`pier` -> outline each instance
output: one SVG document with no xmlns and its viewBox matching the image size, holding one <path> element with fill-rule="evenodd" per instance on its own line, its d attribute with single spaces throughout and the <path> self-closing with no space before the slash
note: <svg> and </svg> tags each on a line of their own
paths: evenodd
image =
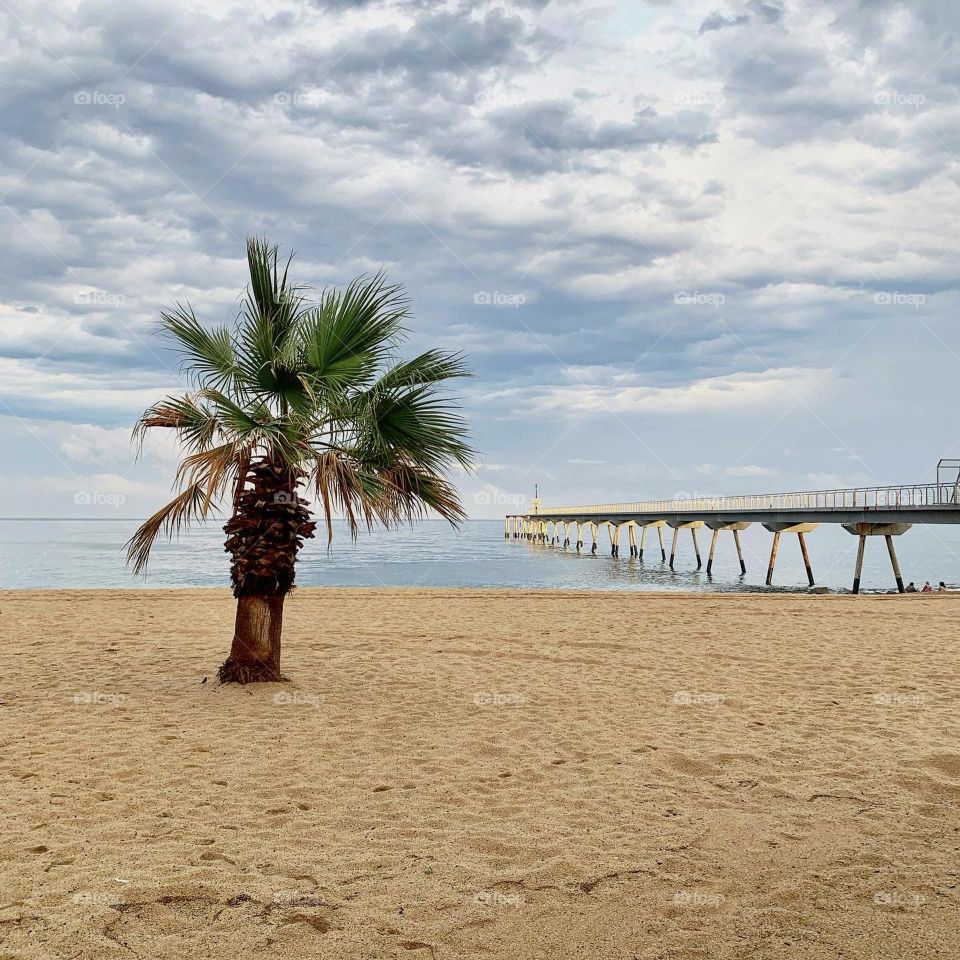
<svg viewBox="0 0 960 960">
<path fill-rule="evenodd" d="M 689 531 L 698 570 L 704 565 L 696 532 L 705 528 L 711 532 L 706 572 L 711 575 L 721 533 L 731 533 L 743 574 L 746 569 L 739 533 L 756 522 L 773 535 L 765 583 L 772 586 L 782 534 L 797 536 L 810 587 L 816 582 L 805 536 L 824 524 L 838 524 L 859 539 L 852 591 L 858 594 L 867 538 L 884 538 L 898 592 L 905 592 L 894 540 L 918 524 L 960 524 L 960 460 L 941 460 L 937 468 L 937 482 L 933 483 L 674 500 L 643 501 L 573 506 L 542 506 L 539 496 L 534 496 L 529 513 L 509 515 L 505 518 L 505 536 L 584 550 L 584 533 L 590 533 L 590 553 L 598 552 L 601 526 L 607 529 L 611 556 L 619 557 L 623 530 L 627 532 L 629 555 L 643 561 L 649 532 L 655 529 L 660 562 L 674 569 L 681 532 Z M 671 531 L 669 561 L 663 531 Z"/>
</svg>

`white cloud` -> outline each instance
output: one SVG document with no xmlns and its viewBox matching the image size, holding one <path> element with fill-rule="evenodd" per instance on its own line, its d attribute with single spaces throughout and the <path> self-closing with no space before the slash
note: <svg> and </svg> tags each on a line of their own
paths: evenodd
<svg viewBox="0 0 960 960">
<path fill-rule="evenodd" d="M 777 471 L 773 468 L 752 464 L 739 465 L 728 468 L 725 472 L 725 476 L 736 477 L 774 477 L 778 475 Z"/>
<path fill-rule="evenodd" d="M 814 386 L 830 377 L 828 370 L 781 368 L 757 373 L 740 373 L 704 379 L 670 387 L 637 386 L 617 387 L 586 383 L 577 386 L 548 388 L 533 395 L 532 402 L 538 412 L 560 414 L 639 413 L 653 415 L 666 415 L 762 409 L 773 402 L 790 402 L 804 398 Z"/>
<path fill-rule="evenodd" d="M 149 377 L 155 385 L 143 385 L 147 377 L 126 373 L 116 376 L 107 371 L 90 373 L 70 372 L 62 367 L 0 356 L 0 402 L 5 402 L 8 407 L 15 401 L 27 401 L 35 407 L 51 409 L 95 410 L 103 414 L 132 413 L 131 426 L 135 416 L 170 390 L 159 377 Z"/>
</svg>

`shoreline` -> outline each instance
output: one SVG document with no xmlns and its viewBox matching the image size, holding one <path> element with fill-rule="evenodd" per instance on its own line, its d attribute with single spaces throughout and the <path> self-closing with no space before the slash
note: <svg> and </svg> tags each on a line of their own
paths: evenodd
<svg viewBox="0 0 960 960">
<path fill-rule="evenodd" d="M 786 587 L 763 590 L 635 590 L 612 587 L 605 589 L 580 589 L 520 586 L 516 587 L 434 587 L 394 585 L 390 586 L 311 585 L 294 588 L 287 597 L 288 602 L 303 594 L 338 592 L 405 595 L 420 594 L 427 596 L 442 594 L 461 596 L 492 594 L 518 595 L 543 597 L 564 596 L 601 598 L 614 596 L 620 597 L 672 599 L 765 598 L 793 598 L 870 600 L 880 598 L 895 598 L 904 600 L 940 598 L 960 598 L 960 589 L 928 593 L 917 592 L 901 594 L 894 590 L 882 591 L 861 590 L 856 596 L 849 591 L 821 592 L 800 587 L 795 589 Z M 0 596 L 20 597 L 31 594 L 43 596 L 90 594 L 99 596 L 116 595 L 187 594 L 208 593 L 212 595 L 231 594 L 231 588 L 206 585 L 188 586 L 179 585 L 175 587 L 46 587 L 0 588 Z"/>
</svg>

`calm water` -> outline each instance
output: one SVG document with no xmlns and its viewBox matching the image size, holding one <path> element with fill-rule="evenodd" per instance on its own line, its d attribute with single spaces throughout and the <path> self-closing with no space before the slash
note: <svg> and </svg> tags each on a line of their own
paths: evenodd
<svg viewBox="0 0 960 960">
<path fill-rule="evenodd" d="M 741 578 L 731 533 L 721 534 L 712 579 L 696 571 L 689 531 L 681 531 L 675 573 L 660 562 L 655 531 L 648 533 L 645 563 L 627 557 L 611 558 L 605 530 L 596 556 L 560 548 L 503 539 L 503 521 L 470 521 L 457 533 L 441 522 L 425 522 L 415 527 L 363 535 L 354 544 L 341 526 L 336 530 L 333 548 L 328 554 L 324 540 L 309 542 L 301 555 L 297 582 L 302 585 L 355 586 L 490 587 L 562 589 L 762 591 L 772 536 L 756 524 L 741 535 L 749 572 Z M 43 520 L 0 520 L 0 588 L 102 588 L 222 586 L 228 584 L 228 560 L 219 523 L 199 527 L 172 544 L 158 542 L 147 577 L 134 577 L 124 565 L 123 544 L 137 526 L 137 521 Z M 960 526 L 916 527 L 896 540 L 905 580 L 960 583 Z M 852 580 L 857 540 L 838 527 L 822 527 L 806 537 L 818 585 L 847 591 Z M 774 590 L 806 590 L 806 580 L 795 535 L 782 536 Z M 869 538 L 862 588 L 888 590 L 894 586 L 883 538 Z M 710 533 L 704 529 L 697 532 L 705 565 Z M 621 553 L 628 554 L 627 537 L 622 536 Z"/>
</svg>

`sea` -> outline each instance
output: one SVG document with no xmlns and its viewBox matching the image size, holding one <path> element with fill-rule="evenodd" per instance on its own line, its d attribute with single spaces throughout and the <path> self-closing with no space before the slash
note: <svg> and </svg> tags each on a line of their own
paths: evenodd
<svg viewBox="0 0 960 960">
<path fill-rule="evenodd" d="M 655 530 L 648 531 L 644 561 L 629 557 L 626 535 L 622 535 L 621 557 L 612 558 L 606 532 L 602 529 L 597 554 L 591 554 L 589 540 L 582 550 L 505 538 L 502 520 L 469 520 L 456 531 L 443 521 L 425 521 L 412 526 L 361 533 L 354 541 L 343 523 L 335 523 L 333 543 L 328 547 L 324 529 L 302 549 L 296 582 L 301 586 L 502 588 L 509 589 L 736 592 L 807 592 L 807 580 L 796 535 L 782 535 L 772 588 L 764 586 L 772 537 L 757 523 L 741 534 L 748 573 L 741 575 L 732 534 L 721 532 L 711 577 L 705 572 L 710 533 L 705 527 L 697 532 L 704 567 L 698 571 L 689 531 L 681 531 L 674 571 L 661 561 Z M 146 575 L 135 576 L 125 561 L 124 545 L 140 522 L 135 519 L 0 519 L 0 589 L 120 588 L 125 589 L 223 587 L 229 582 L 229 557 L 224 553 L 222 522 L 199 524 L 171 543 L 158 540 Z M 960 584 L 960 526 L 917 526 L 894 540 L 906 581 Z M 817 585 L 840 593 L 851 588 L 858 539 L 832 524 L 805 535 Z M 888 592 L 896 587 L 883 537 L 867 539 L 862 592 Z M 668 554 L 671 530 L 664 531 Z"/>
</svg>

